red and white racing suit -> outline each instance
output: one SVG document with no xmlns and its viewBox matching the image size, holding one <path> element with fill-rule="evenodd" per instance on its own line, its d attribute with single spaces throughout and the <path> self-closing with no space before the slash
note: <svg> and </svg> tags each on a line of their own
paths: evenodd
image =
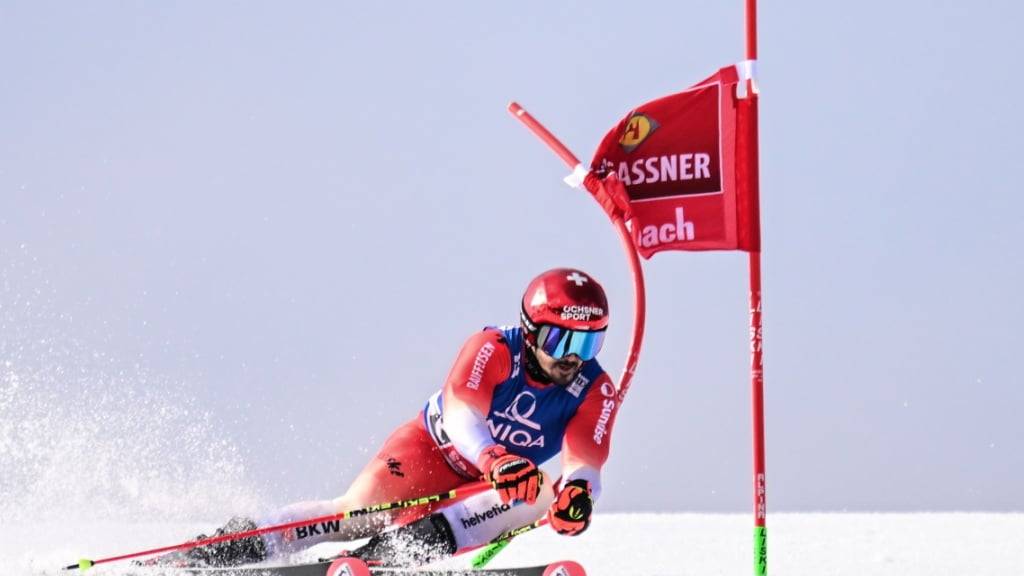
<svg viewBox="0 0 1024 576">
<path fill-rule="evenodd" d="M 421 413 L 396 429 L 357 477 L 344 496 L 332 501 L 299 503 L 261 521 L 261 525 L 293 521 L 306 517 L 331 514 L 372 504 L 442 493 L 479 480 L 483 476 L 476 464 L 483 450 L 502 443 L 510 452 L 532 458 L 545 474 L 545 489 L 534 505 L 504 505 L 493 489 L 459 501 L 395 511 L 386 520 L 401 524 L 437 511 L 445 515 L 454 532 L 458 548 L 486 543 L 506 530 L 533 522 L 544 514 L 562 484 L 580 478 L 590 481 L 595 502 L 601 491 L 600 471 L 608 456 L 611 434 L 617 410 L 614 383 L 595 361 L 586 362 L 576 381 L 566 387 L 536 382 L 520 367 L 524 351 L 519 328 L 490 328 L 472 335 L 464 344 L 443 386 Z M 279 544 L 291 549 L 329 540 L 352 538 L 352 531 L 341 534 L 333 524 L 286 532 Z M 367 519 L 367 536 L 383 526 Z M 563 482 L 554 485 L 560 475 Z"/>
</svg>

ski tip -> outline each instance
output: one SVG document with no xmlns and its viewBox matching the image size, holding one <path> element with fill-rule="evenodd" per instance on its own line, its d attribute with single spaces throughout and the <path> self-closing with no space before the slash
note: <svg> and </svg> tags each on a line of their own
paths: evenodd
<svg viewBox="0 0 1024 576">
<path fill-rule="evenodd" d="M 325 576 L 371 576 L 371 572 L 366 563 L 359 559 L 355 558 L 346 557 L 334 560 L 328 567 Z"/>
<path fill-rule="evenodd" d="M 579 563 L 572 561 L 561 561 L 550 564 L 544 571 L 543 576 L 586 576 L 586 573 L 584 569 Z"/>
</svg>

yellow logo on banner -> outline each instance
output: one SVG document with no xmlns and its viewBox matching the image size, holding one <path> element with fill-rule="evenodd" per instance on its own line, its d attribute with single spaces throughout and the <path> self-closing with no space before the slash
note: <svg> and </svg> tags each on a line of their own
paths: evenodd
<svg viewBox="0 0 1024 576">
<path fill-rule="evenodd" d="M 650 136 L 659 126 L 656 121 L 642 113 L 634 113 L 629 119 L 622 135 L 619 140 L 619 143 L 626 152 L 631 152 Z"/>
</svg>

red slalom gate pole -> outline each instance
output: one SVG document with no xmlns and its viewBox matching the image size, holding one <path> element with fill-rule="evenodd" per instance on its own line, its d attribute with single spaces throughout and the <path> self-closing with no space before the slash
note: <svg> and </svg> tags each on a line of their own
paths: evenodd
<svg viewBox="0 0 1024 576">
<path fill-rule="evenodd" d="M 635 245 L 620 212 L 606 209 L 619 236 L 628 259 L 633 280 L 635 313 L 629 353 L 620 379 L 616 400 L 621 407 L 632 380 L 638 361 L 644 333 L 646 308 L 645 299 L 645 286 L 642 269 Z M 582 185 L 590 173 L 569 149 L 518 103 L 512 102 L 508 106 L 509 112 L 519 120 L 550 148 L 573 172 L 566 182 L 574 186 Z M 472 565 L 474 569 L 482 568 L 516 536 L 548 523 L 545 517 L 536 522 L 502 534 L 485 546 L 483 550 L 474 557 Z M 596 194 L 600 192 L 610 197 L 601 182 L 597 181 L 597 190 L 584 186 L 601 203 Z M 570 178 L 576 182 L 569 182 Z"/>
<path fill-rule="evenodd" d="M 754 572 L 756 576 L 767 576 L 766 499 L 766 479 L 764 417 L 764 394 L 762 342 L 762 318 L 760 252 L 749 254 L 750 285 L 751 365 L 753 449 L 754 529 Z"/>
<path fill-rule="evenodd" d="M 508 110 L 540 139 L 574 171 L 577 166 L 581 166 L 581 163 L 571 151 L 527 111 L 522 106 L 515 102 L 511 102 L 508 106 Z"/>
<path fill-rule="evenodd" d="M 766 483 L 763 356 L 762 328 L 761 261 L 760 241 L 756 250 L 749 251 L 750 315 L 753 457 L 754 564 L 754 575 L 767 576 Z M 759 206 L 758 141 L 758 95 L 753 86 L 753 81 L 749 80 L 746 86 L 750 109 L 750 119 L 746 141 L 748 146 L 748 175 L 752 179 L 748 182 L 755 206 Z M 757 62 L 756 0 L 746 0 L 746 59 Z"/>
<path fill-rule="evenodd" d="M 621 216 L 616 214 L 610 216 L 618 234 L 629 263 L 633 281 L 635 314 L 629 352 L 619 383 L 617 398 L 619 405 L 623 402 L 638 364 L 640 350 L 642 346 L 645 324 L 646 308 L 645 285 L 641 263 L 632 238 Z M 509 112 L 519 120 L 539 138 L 573 170 L 573 176 L 582 182 L 585 175 L 589 172 L 568 148 L 518 103 L 512 101 L 508 106 Z M 603 188 L 603 183 L 598 184 Z"/>
</svg>

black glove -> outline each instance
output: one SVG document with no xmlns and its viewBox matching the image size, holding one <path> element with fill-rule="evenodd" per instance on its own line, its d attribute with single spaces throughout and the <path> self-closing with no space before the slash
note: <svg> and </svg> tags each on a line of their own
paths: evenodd
<svg viewBox="0 0 1024 576">
<path fill-rule="evenodd" d="M 590 495 L 591 491 L 588 480 L 578 479 L 570 482 L 565 485 L 549 508 L 547 515 L 548 520 L 552 528 L 560 534 L 572 536 L 577 536 L 589 527 L 593 506 L 593 502 Z"/>
</svg>

